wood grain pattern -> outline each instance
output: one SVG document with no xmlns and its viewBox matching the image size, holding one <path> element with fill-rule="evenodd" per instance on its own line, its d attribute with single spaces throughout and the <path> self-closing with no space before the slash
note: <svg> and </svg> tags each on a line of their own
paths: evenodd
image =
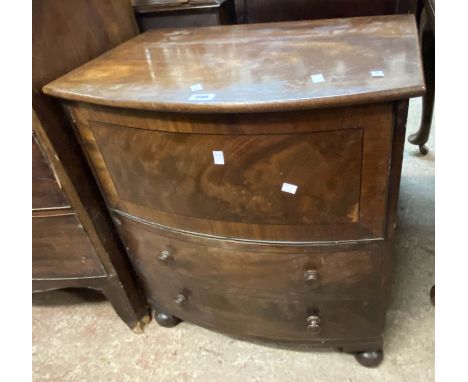
<svg viewBox="0 0 468 382">
<path fill-rule="evenodd" d="M 99 258 L 83 227 L 78 220 L 75 213 L 61 215 L 42 217 L 34 217 L 32 220 L 32 238 L 33 254 L 32 259 L 33 279 L 62 279 L 78 277 L 105 276 L 106 274 L 100 263 Z"/>
<path fill-rule="evenodd" d="M 274 245 L 254 243 L 241 243 L 227 240 L 211 239 L 193 235 L 180 234 L 169 231 L 116 214 L 119 223 L 119 230 L 137 271 L 149 285 L 149 290 L 154 289 L 153 280 L 167 275 L 182 282 L 187 286 L 194 285 L 210 286 L 214 290 L 224 287 L 229 287 L 241 294 L 282 299 L 311 297 L 314 301 L 341 300 L 365 300 L 378 298 L 380 292 L 381 268 L 383 241 L 364 243 L 356 243 L 320 245 L 306 245 L 299 243 L 284 245 Z M 305 280 L 306 271 L 316 271 L 318 280 Z M 165 262 L 160 259 L 162 251 L 169 251 L 170 255 Z"/>
<path fill-rule="evenodd" d="M 210 286 L 186 287 L 185 282 L 179 282 L 167 276 L 155 279 L 148 291 L 150 300 L 153 306 L 159 306 L 180 318 L 200 325 L 229 333 L 280 341 L 293 341 L 302 343 L 340 339 L 342 344 L 351 339 L 371 338 L 381 334 L 383 327 L 383 312 L 379 301 L 312 301 L 292 299 L 291 298 L 280 300 L 242 295 L 236 289 L 220 288 L 213 290 Z M 320 331 L 313 333 L 307 331 L 307 317 L 316 313 L 321 319 L 321 326 Z M 177 295 L 183 293 L 188 300 L 182 306 L 174 302 Z"/>
<path fill-rule="evenodd" d="M 124 200 L 151 209 L 182 216 L 219 221 L 253 224 L 276 224 L 291 225 L 349 223 L 359 221 L 361 153 L 363 133 L 361 129 L 353 129 L 304 134 L 248 135 L 211 135 L 162 133 L 92 122 L 91 126 L 120 198 Z M 216 149 L 222 151 L 225 165 L 216 165 L 213 160 L 213 153 Z M 297 185 L 298 189 L 294 195 L 281 191 L 284 182 Z M 126 159 L 122 164 L 122 157 Z"/>
<path fill-rule="evenodd" d="M 33 127 L 43 151 L 55 172 L 71 206 L 65 211 L 61 209 L 33 210 L 33 278 L 33 291 L 71 287 L 89 287 L 103 291 L 119 315 L 132 330 L 140 331 L 147 319 L 147 307 L 120 242 L 70 123 L 58 101 L 43 94 L 41 88 L 48 82 L 81 65 L 138 33 L 131 6 L 127 0 L 33 0 L 32 5 L 33 15 L 32 26 L 33 32 L 32 83 Z M 36 193 L 41 185 L 35 182 L 33 186 Z"/>
<path fill-rule="evenodd" d="M 111 207 L 129 214 L 173 228 L 210 235 L 255 240 L 313 241 L 352 240 L 383 237 L 383 223 L 392 132 L 392 106 L 385 104 L 323 110 L 269 114 L 207 115 L 149 114 L 132 114 L 128 111 L 80 106 L 71 105 L 85 146 Z M 213 166 L 212 150 L 226 150 L 226 166 Z M 297 195 L 286 194 L 280 190 L 285 181 L 299 186 Z M 182 134 L 162 134 L 174 131 Z M 122 163 L 122 154 L 128 159 Z"/>
<path fill-rule="evenodd" d="M 113 214 L 114 221 L 161 326 L 174 326 L 182 319 L 237 335 L 342 347 L 346 351 L 358 352 L 359 363 L 373 354 L 372 366 L 382 360 L 382 337 L 390 293 L 394 255 L 392 251 L 408 98 L 424 91 L 413 17 L 393 16 L 179 31 L 151 32 L 125 44 L 46 87 L 47 92 L 67 99 L 64 103 L 72 117 L 88 159 Z M 205 90 L 219 92 L 211 103 L 194 104 L 186 101 L 186 86 L 209 78 Z M 305 88 L 298 76 L 327 62 L 326 81 L 321 86 Z M 378 65 L 385 75 L 372 83 L 361 74 Z M 295 194 L 282 195 L 279 187 L 284 181 L 299 186 Z M 225 163 L 221 167 L 213 163 L 212 151 L 223 151 Z"/>
<path fill-rule="evenodd" d="M 33 62 L 32 69 L 32 83 L 33 91 L 40 92 L 44 85 L 89 61 L 113 47 L 135 36 L 139 32 L 128 0 L 75 0 L 71 1 L 55 0 L 32 0 L 32 34 L 33 38 L 32 51 Z M 61 59 L 50 59 L 57 58 L 58 53 Z"/>
<path fill-rule="evenodd" d="M 33 132 L 32 141 L 32 209 L 40 209 L 65 208 L 70 207 L 66 197 L 49 163 L 40 146 L 34 133 Z"/>
<path fill-rule="evenodd" d="M 424 87 L 414 17 L 405 15 L 359 18 L 197 28 L 178 30 L 151 31 L 139 36 L 46 86 L 43 90 L 48 94 L 67 99 L 113 106 L 155 110 L 220 113 L 233 112 L 293 110 L 350 104 L 387 101 L 423 95 Z M 203 84 L 203 93 L 216 94 L 212 101 L 190 101 L 193 84 Z M 310 76 L 320 72 L 325 78 L 324 83 L 313 83 Z M 382 70 L 385 77 L 375 78 L 369 74 L 373 70 Z"/>
</svg>

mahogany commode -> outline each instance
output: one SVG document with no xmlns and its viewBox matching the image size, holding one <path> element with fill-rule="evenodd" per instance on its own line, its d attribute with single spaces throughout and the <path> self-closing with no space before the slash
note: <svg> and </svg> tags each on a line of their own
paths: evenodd
<svg viewBox="0 0 468 382">
<path fill-rule="evenodd" d="M 407 112 L 408 98 L 425 93 L 414 16 L 386 16 L 334 20 L 310 21 L 173 30 L 150 31 L 131 40 L 46 86 L 45 93 L 63 98 L 133 264 L 142 282 L 160 325 L 172 326 L 181 319 L 230 333 L 278 341 L 291 341 L 338 347 L 357 354 L 358 361 L 372 367 L 382 360 L 382 337 L 392 278 L 393 255 L 391 247 L 396 225 L 397 203 Z"/>
</svg>

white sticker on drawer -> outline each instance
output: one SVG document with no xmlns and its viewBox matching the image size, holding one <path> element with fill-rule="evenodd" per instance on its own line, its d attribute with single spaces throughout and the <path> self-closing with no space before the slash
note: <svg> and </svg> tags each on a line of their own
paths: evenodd
<svg viewBox="0 0 468 382">
<path fill-rule="evenodd" d="M 297 190 L 298 186 L 296 185 L 291 184 L 287 183 L 283 183 L 281 190 L 281 191 L 292 194 L 295 194 Z"/>
<path fill-rule="evenodd" d="M 320 74 L 315 74 L 311 75 L 311 79 L 314 84 L 326 82 L 325 81 L 323 74 L 319 73 Z"/>
<path fill-rule="evenodd" d="M 215 165 L 223 165 L 225 164 L 224 160 L 224 156 L 223 151 L 212 151 L 214 162 Z"/>
<path fill-rule="evenodd" d="M 189 101 L 210 101 L 214 99 L 215 98 L 215 94 L 193 94 L 193 95 L 189 97 Z"/>
<path fill-rule="evenodd" d="M 190 85 L 191 91 L 198 91 L 203 90 L 203 86 L 200 84 L 195 84 L 191 86 Z"/>
<path fill-rule="evenodd" d="M 381 70 L 374 70 L 370 72 L 371 76 L 374 77 L 378 78 L 380 77 L 384 77 L 384 72 Z"/>
</svg>

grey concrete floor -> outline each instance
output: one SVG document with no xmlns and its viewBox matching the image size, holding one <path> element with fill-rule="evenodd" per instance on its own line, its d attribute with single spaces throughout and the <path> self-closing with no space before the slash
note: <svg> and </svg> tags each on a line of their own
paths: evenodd
<svg viewBox="0 0 468 382">
<path fill-rule="evenodd" d="M 434 282 L 434 167 L 435 150 L 433 134 L 428 144 L 431 151 L 422 158 L 415 146 L 406 143 L 400 195 L 397 253 L 398 258 L 392 305 L 387 315 L 387 325 L 385 333 L 385 360 L 378 369 L 363 368 L 349 355 L 330 350 L 315 350 L 306 346 L 287 346 L 243 341 L 184 322 L 172 329 L 165 329 L 152 322 L 141 335 L 134 334 L 120 321 L 107 301 L 96 292 L 86 291 L 57 291 L 34 294 L 32 311 L 33 327 L 32 345 L 34 381 L 159 381 L 221 381 L 225 382 L 254 381 L 302 381 L 327 382 L 331 381 L 428 382 L 434 380 L 434 310 L 429 299 L 429 291 Z M 419 123 L 421 100 L 416 98 L 410 105 L 408 133 L 416 131 Z"/>
</svg>

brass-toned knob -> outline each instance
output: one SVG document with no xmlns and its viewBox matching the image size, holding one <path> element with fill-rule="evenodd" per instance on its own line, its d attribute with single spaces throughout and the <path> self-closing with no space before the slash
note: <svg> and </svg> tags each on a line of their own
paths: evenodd
<svg viewBox="0 0 468 382">
<path fill-rule="evenodd" d="M 309 285 L 315 285 L 315 286 L 319 284 L 319 276 L 318 271 L 314 270 L 306 270 L 304 273 L 304 281 Z"/>
<path fill-rule="evenodd" d="M 185 305 L 188 299 L 187 298 L 184 294 L 180 293 L 182 294 L 178 294 L 174 300 L 174 301 L 177 305 L 181 306 Z"/>
<path fill-rule="evenodd" d="M 167 265 L 171 259 L 172 258 L 172 254 L 170 250 L 164 249 L 165 250 L 161 250 L 160 254 L 157 259 L 162 264 Z"/>
<path fill-rule="evenodd" d="M 310 315 L 312 316 L 307 317 L 307 329 L 309 332 L 313 332 L 315 333 L 319 332 L 321 328 L 320 326 L 321 320 L 319 316 L 315 315 Z"/>
</svg>

